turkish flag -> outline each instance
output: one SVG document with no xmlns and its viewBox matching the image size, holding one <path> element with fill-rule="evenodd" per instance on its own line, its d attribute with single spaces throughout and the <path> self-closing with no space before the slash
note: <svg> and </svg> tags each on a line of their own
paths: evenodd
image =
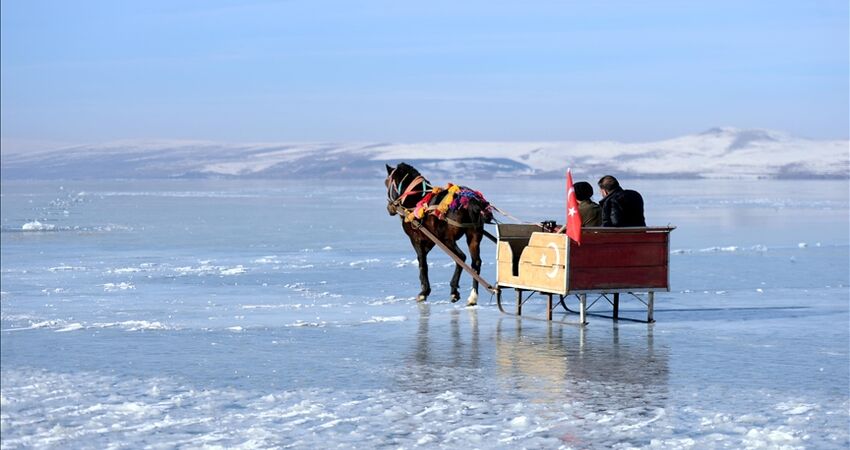
<svg viewBox="0 0 850 450">
<path fill-rule="evenodd" d="M 570 169 L 568 169 L 566 174 L 567 178 L 567 207 L 566 230 L 567 235 L 577 243 L 580 246 L 582 221 L 579 212 L 578 203 L 573 186 L 573 182 Z"/>
</svg>

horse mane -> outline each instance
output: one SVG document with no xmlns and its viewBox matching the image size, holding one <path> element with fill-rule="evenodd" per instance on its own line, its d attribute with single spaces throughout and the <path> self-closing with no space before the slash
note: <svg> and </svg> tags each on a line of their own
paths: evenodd
<svg viewBox="0 0 850 450">
<path fill-rule="evenodd" d="M 421 175 L 419 171 L 415 168 L 407 163 L 402 162 L 397 165 L 396 169 L 396 178 L 400 180 L 401 179 L 406 176 L 411 180 Z"/>
</svg>

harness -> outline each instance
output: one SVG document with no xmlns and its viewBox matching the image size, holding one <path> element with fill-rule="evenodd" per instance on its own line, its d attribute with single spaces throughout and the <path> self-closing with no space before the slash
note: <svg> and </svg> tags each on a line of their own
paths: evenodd
<svg viewBox="0 0 850 450">
<path fill-rule="evenodd" d="M 404 222 L 419 224 L 426 214 L 433 214 L 453 226 L 463 228 L 474 228 L 480 225 L 473 223 L 462 223 L 445 216 L 448 211 L 466 208 L 471 198 L 475 198 L 484 204 L 485 209 L 489 211 L 490 205 L 479 192 L 463 187 L 451 184 L 444 188 L 432 186 L 425 178 L 419 175 L 412 179 L 405 188 L 405 181 L 409 174 L 405 174 L 397 183 L 394 178 L 396 168 L 389 174 L 387 184 L 387 194 L 388 206 L 398 213 Z M 414 208 L 405 207 L 403 203 L 410 195 L 423 195 Z"/>
<path fill-rule="evenodd" d="M 400 208 L 407 212 L 410 210 L 402 205 L 406 198 L 415 194 L 423 194 L 430 191 L 431 185 L 423 176 L 419 175 L 413 179 L 402 192 L 405 179 L 410 175 L 406 173 L 402 179 L 397 182 L 392 178 L 397 168 L 389 174 L 387 186 L 388 189 L 387 194 L 388 203 L 397 210 Z M 421 185 L 421 191 L 414 190 Z"/>
</svg>

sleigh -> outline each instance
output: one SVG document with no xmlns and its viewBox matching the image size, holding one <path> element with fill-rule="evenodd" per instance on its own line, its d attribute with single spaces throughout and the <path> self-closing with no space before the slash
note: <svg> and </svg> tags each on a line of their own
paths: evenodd
<svg viewBox="0 0 850 450">
<path fill-rule="evenodd" d="M 669 291 L 669 234 L 675 227 L 582 228 L 582 245 L 577 244 L 564 234 L 543 232 L 539 225 L 498 224 L 496 300 L 500 311 L 507 313 L 502 301 L 503 293 L 509 288 L 514 289 L 516 298 L 515 308 L 512 313 L 520 316 L 525 303 L 538 293 L 547 298 L 547 319 L 552 321 L 554 309 L 561 307 L 565 311 L 579 314 L 579 324 L 586 324 L 588 315 L 627 320 L 645 321 L 637 318 L 619 317 L 621 296 L 637 300 L 646 307 L 646 322 L 653 322 L 654 294 L 660 291 Z M 613 307 L 609 315 L 588 311 L 601 301 Z M 574 298 L 578 300 L 577 310 L 571 309 L 566 302 Z M 588 295 L 592 300 L 588 306 Z"/>
<path fill-rule="evenodd" d="M 450 184 L 446 190 L 450 195 L 438 201 L 429 201 L 441 192 L 434 187 L 411 166 L 401 163 L 394 168 L 387 165 L 387 208 L 391 215 L 396 214 L 403 218 L 405 230 L 414 242 L 413 233 L 421 233 L 454 260 L 457 266 L 452 288 L 457 289 L 458 268 L 467 271 L 474 279 L 468 305 L 477 304 L 479 285 L 496 295 L 498 308 L 507 314 L 502 304 L 503 291 L 512 287 L 516 294 L 516 315 L 521 316 L 524 303 L 537 293 L 547 297 L 547 319 L 552 321 L 554 309 L 560 306 L 567 312 L 578 312 L 580 324 L 585 324 L 590 309 L 604 298 L 614 309 L 608 317 L 618 320 L 621 295 L 636 298 L 646 306 L 646 322 L 653 322 L 654 294 L 659 291 L 669 291 L 669 235 L 674 227 L 582 228 L 581 246 L 564 234 L 544 232 L 555 223 L 527 224 L 498 224 L 497 238 L 484 230 L 482 224 L 492 218 L 491 209 L 509 215 L 488 202 L 479 192 Z M 469 226 L 479 230 L 473 235 L 466 231 L 467 238 L 477 239 L 473 256 L 474 264 L 480 264 L 477 254 L 480 237 L 485 235 L 497 244 L 497 281 L 494 286 L 481 277 L 479 270 L 468 265 L 454 243 L 461 234 L 455 234 L 446 243 L 423 223 L 424 214 L 436 214 L 438 218 L 449 210 L 469 210 L 463 203 L 464 198 L 478 206 L 478 211 L 471 216 L 482 218 L 468 223 L 452 223 L 447 217 L 444 221 L 459 229 Z M 423 302 L 430 292 L 426 270 L 420 270 L 420 278 L 423 282 L 423 290 L 418 299 Z M 578 299 L 578 311 L 571 310 L 566 302 L 574 296 Z M 568 190 L 568 201 L 575 207 L 575 198 Z M 418 247 L 418 254 L 425 255 L 430 248 Z M 572 186 L 571 173 L 567 171 L 567 185 Z M 596 296 L 588 306 L 588 294 Z M 458 297 L 454 291 L 452 301 L 457 301 Z M 558 304 L 553 304 L 554 296 L 558 296 Z M 416 207 L 411 209 L 410 203 L 414 200 Z"/>
</svg>

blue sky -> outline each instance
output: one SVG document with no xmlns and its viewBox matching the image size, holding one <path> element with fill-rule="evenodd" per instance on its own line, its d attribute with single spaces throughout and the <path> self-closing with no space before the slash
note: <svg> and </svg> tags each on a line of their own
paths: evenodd
<svg viewBox="0 0 850 450">
<path fill-rule="evenodd" d="M 347 2 L 301 1 L 282 2 L 196 1 L 2 1 L 2 101 L 0 105 L 3 142 L 37 141 L 74 143 L 143 138 L 206 139 L 224 141 L 424 141 L 465 140 L 652 140 L 696 132 L 718 125 L 775 129 L 814 139 L 848 138 L 850 91 L 848 1 L 728 1 L 398 2 Z"/>
</svg>

